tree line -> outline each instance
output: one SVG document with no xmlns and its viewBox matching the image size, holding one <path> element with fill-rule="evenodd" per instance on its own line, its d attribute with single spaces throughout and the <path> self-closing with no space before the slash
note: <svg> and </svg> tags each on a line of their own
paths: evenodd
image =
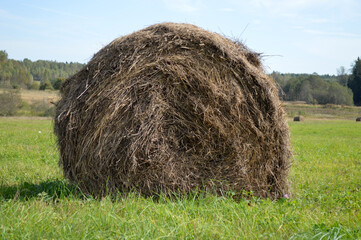
<svg viewBox="0 0 361 240">
<path fill-rule="evenodd" d="M 51 90 L 60 88 L 61 84 L 65 79 L 79 71 L 84 65 L 84 64 L 69 62 L 71 63 L 65 63 L 53 61 L 38 60 L 34 62 L 26 58 L 22 61 L 8 59 L 8 54 L 4 51 L 0 51 L 0 88 L 11 88 L 38 89 L 43 90 L 47 89 Z"/>
<path fill-rule="evenodd" d="M 317 73 L 309 74 L 287 74 L 276 72 L 271 73 L 270 76 L 276 81 L 279 88 L 279 94 L 282 99 L 286 101 L 303 101 L 309 104 L 321 104 L 356 105 L 361 106 L 361 59 L 357 58 L 352 66 L 351 73 L 348 74 L 344 67 L 340 67 L 337 71 L 338 75 L 318 75 Z"/>
</svg>

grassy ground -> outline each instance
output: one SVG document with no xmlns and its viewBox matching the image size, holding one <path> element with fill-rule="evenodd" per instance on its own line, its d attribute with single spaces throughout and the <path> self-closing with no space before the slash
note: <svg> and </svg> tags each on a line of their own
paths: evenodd
<svg viewBox="0 0 361 240">
<path fill-rule="evenodd" d="M 290 176 L 292 187 L 292 198 L 273 202 L 269 200 L 255 199 L 234 202 L 231 197 L 217 197 L 209 195 L 203 195 L 198 198 L 172 200 L 162 197 L 157 201 L 131 194 L 126 197 L 113 199 L 108 197 L 100 201 L 85 197 L 65 182 L 57 164 L 58 156 L 52 131 L 52 124 L 50 119 L 12 118 L 0 118 L 0 239 L 181 239 L 361 239 L 361 124 L 354 121 L 340 120 L 308 120 L 304 122 L 290 122 L 292 144 L 294 149 L 295 157 Z"/>
</svg>

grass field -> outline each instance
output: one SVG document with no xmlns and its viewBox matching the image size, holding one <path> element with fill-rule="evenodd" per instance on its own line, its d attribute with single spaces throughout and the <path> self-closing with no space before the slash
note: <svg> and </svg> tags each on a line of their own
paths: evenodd
<svg viewBox="0 0 361 240">
<path fill-rule="evenodd" d="M 21 99 L 25 102 L 29 104 L 31 104 L 39 102 L 43 102 L 43 101 L 48 103 L 51 102 L 56 102 L 60 97 L 59 91 L 44 91 L 34 90 L 20 89 L 20 93 Z M 0 93 L 1 93 L 7 90 L 4 89 L 1 89 L 0 87 Z"/>
<path fill-rule="evenodd" d="M 16 89 L 18 90 L 13 90 L 20 99 L 21 105 L 14 105 L 10 115 L 23 116 L 53 116 L 55 112 L 55 107 L 54 103 L 58 101 L 60 97 L 59 91 L 47 91 L 34 90 Z M 0 105 L 0 116 L 9 116 L 9 103 L 4 105 Z M 0 89 L 0 94 L 9 91 L 8 89 Z M 7 101 L 13 101 L 13 99 L 7 99 Z M 6 101 L 4 98 L 2 102 Z"/>
<path fill-rule="evenodd" d="M 60 96 L 58 91 L 47 91 L 31 90 L 27 90 L 21 89 L 21 97 L 23 101 L 30 103 L 39 102 L 37 101 L 55 102 L 59 100 Z"/>
<path fill-rule="evenodd" d="M 330 104 L 322 105 L 317 105 L 303 104 L 295 102 L 283 102 L 284 109 L 285 109 L 289 117 L 293 117 L 299 115 L 305 116 L 307 118 L 311 118 L 334 119 L 342 119 L 355 120 L 356 118 L 361 116 L 361 106 L 347 106 Z"/>
<path fill-rule="evenodd" d="M 218 197 L 206 194 L 200 196 L 174 200 L 163 197 L 158 200 L 140 197 L 135 194 L 113 199 L 107 197 L 101 201 L 85 197 L 64 181 L 57 163 L 58 155 L 52 130 L 52 123 L 50 119 L 18 118 L 0 118 L 0 239 L 190 239 L 361 239 L 361 123 L 345 120 L 308 120 L 296 123 L 290 121 L 291 138 L 295 156 L 290 176 L 292 194 L 291 198 L 274 201 L 263 199 L 253 199 L 234 202 L 230 196 Z"/>
</svg>

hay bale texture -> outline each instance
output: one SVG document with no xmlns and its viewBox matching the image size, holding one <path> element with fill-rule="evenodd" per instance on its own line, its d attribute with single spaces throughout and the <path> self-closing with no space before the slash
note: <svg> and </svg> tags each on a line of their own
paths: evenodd
<svg viewBox="0 0 361 240">
<path fill-rule="evenodd" d="M 220 192 L 233 189 L 237 194 L 243 191 L 252 191 L 255 196 L 278 198 L 288 192 L 287 174 L 290 154 L 288 129 L 274 83 L 263 72 L 258 54 L 252 52 L 240 43 L 234 42 L 219 35 L 188 24 L 163 23 L 152 26 L 115 40 L 98 52 L 82 70 L 65 81 L 62 87 L 62 97 L 57 105 L 55 121 L 55 131 L 60 151 L 60 163 L 66 176 L 70 181 L 79 185 L 83 192 L 98 196 L 110 192 L 135 190 L 146 196 L 161 192 L 186 194 L 196 189 Z"/>
</svg>

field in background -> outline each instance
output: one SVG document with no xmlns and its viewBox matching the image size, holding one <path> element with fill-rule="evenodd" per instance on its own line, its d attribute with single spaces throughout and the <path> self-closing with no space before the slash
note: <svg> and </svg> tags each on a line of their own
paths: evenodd
<svg viewBox="0 0 361 240">
<path fill-rule="evenodd" d="M 336 105 L 332 104 L 322 105 L 314 105 L 306 104 L 298 102 L 283 102 L 282 105 L 287 113 L 288 117 L 292 117 L 300 115 L 304 116 L 307 118 L 335 119 L 344 119 L 355 120 L 356 118 L 361 116 L 361 107 L 353 106 Z"/>
<path fill-rule="evenodd" d="M 33 90 L 17 89 L 15 90 L 11 90 L 11 95 L 6 94 L 6 98 L 3 94 L 2 101 L 3 105 L 0 105 L 0 116 L 47 116 L 47 117 L 55 115 L 55 104 L 60 98 L 59 91 L 45 91 Z M 9 89 L 0 89 L 0 94 L 5 93 L 9 93 Z"/>
<path fill-rule="evenodd" d="M 57 164 L 58 156 L 55 137 L 52 133 L 52 122 L 48 119 L 16 118 L 0 118 L 0 239 L 177 239 L 302 239 L 361 239 L 361 123 L 349 120 L 314 120 L 308 119 L 304 122 L 289 122 L 294 153 L 294 159 L 290 175 L 292 193 L 291 198 L 274 201 L 259 199 L 252 199 L 235 202 L 230 196 L 218 197 L 206 194 L 195 198 L 191 197 L 183 199 L 171 200 L 161 196 L 159 201 L 149 198 L 139 197 L 135 194 L 113 199 L 108 197 L 100 201 L 85 197 L 65 181 Z"/>
<path fill-rule="evenodd" d="M 47 91 L 32 90 L 20 89 L 20 95 L 22 100 L 29 104 L 32 104 L 37 102 L 42 101 L 46 102 L 50 104 L 50 102 L 56 102 L 60 97 L 59 91 L 53 91 L 45 90 Z M 7 90 L 4 89 L 0 89 L 0 93 L 1 93 Z"/>
<path fill-rule="evenodd" d="M 21 95 L 22 100 L 30 104 L 33 103 L 41 101 L 44 101 L 49 103 L 58 101 L 60 97 L 59 92 L 60 91 L 52 91 L 46 90 L 48 91 L 30 90 L 26 90 L 22 89 L 20 93 Z"/>
</svg>

